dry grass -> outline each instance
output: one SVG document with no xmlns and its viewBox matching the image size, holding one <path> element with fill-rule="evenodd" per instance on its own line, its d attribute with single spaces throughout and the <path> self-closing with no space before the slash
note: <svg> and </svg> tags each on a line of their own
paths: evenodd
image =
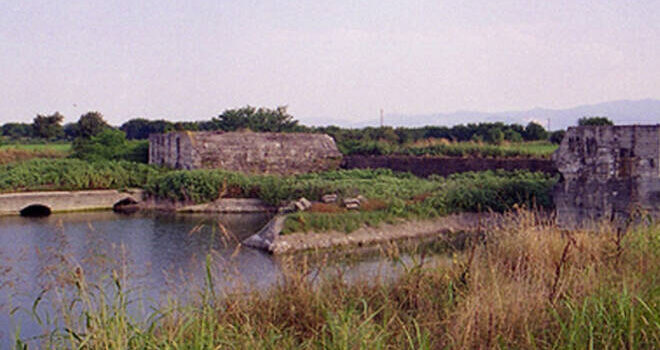
<svg viewBox="0 0 660 350">
<path fill-rule="evenodd" d="M 327 203 L 313 202 L 309 210 L 310 212 L 321 213 L 337 213 L 346 212 L 347 210 L 339 205 L 340 204 L 332 203 Z"/>
<path fill-rule="evenodd" d="M 118 310 L 111 300 L 93 302 L 81 311 L 103 329 L 68 330 L 90 335 L 86 348 L 128 348 L 205 349 L 209 348 L 274 349 L 445 349 L 533 348 L 550 349 L 564 348 L 655 349 L 660 343 L 660 225 L 639 227 L 623 235 L 605 228 L 602 232 L 565 232 L 533 213 L 522 211 L 508 217 L 506 222 L 463 250 L 454 252 L 453 261 L 441 264 L 427 252 L 422 252 L 410 263 L 401 263 L 401 274 L 393 279 L 373 278 L 348 282 L 341 267 L 328 272 L 308 262 L 308 256 L 295 256 L 281 262 L 284 270 L 280 283 L 270 289 L 258 291 L 244 289 L 220 290 L 213 285 L 214 265 L 207 259 L 207 284 L 189 290 L 196 296 L 191 304 L 179 303 L 175 297 L 146 322 L 116 319 L 127 316 L 121 310 L 101 315 L 98 310 Z M 400 255 L 397 246 L 388 246 L 383 255 L 397 262 Z M 53 343 L 54 348 L 83 345 L 69 337 L 70 343 Z M 108 329 L 120 329 L 124 342 L 109 334 Z M 73 274 L 75 286 L 84 285 L 83 276 Z M 83 299 L 98 300 L 87 291 Z"/>
<path fill-rule="evenodd" d="M 58 150 L 45 148 L 43 149 L 31 149 L 9 148 L 0 149 L 0 165 L 32 159 L 37 158 L 62 158 L 66 157 L 69 153 Z"/>
<path fill-rule="evenodd" d="M 360 206 L 360 210 L 365 211 L 369 211 L 386 210 L 389 206 L 389 204 L 383 200 L 379 199 L 368 199 L 370 200 L 365 200 Z"/>
</svg>

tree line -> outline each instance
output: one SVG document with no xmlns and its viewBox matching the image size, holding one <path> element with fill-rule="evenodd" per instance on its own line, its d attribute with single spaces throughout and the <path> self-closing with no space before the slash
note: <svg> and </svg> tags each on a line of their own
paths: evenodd
<svg viewBox="0 0 660 350">
<path fill-rule="evenodd" d="M 120 131 L 126 140 L 146 140 L 151 133 L 165 133 L 173 131 L 210 131 L 217 130 L 226 131 L 249 130 L 257 132 L 297 132 L 326 133 L 333 137 L 338 143 L 347 144 L 358 142 L 383 142 L 402 145 L 432 138 L 459 142 L 464 141 L 473 141 L 497 144 L 507 141 L 512 142 L 547 140 L 558 143 L 563 136 L 563 131 L 548 132 L 541 124 L 530 122 L 525 126 L 517 124 L 506 124 L 499 122 L 462 124 L 449 127 L 445 126 L 405 127 L 369 127 L 354 129 L 335 126 L 313 127 L 302 125 L 282 106 L 273 109 L 248 106 L 240 108 L 227 110 L 212 119 L 203 121 L 175 122 L 164 120 L 150 120 L 143 118 L 134 118 L 115 128 L 108 124 L 101 113 L 92 111 L 82 115 L 77 122 L 61 125 L 64 118 L 59 112 L 48 115 L 37 115 L 31 123 L 5 123 L 1 129 L 3 138 L 11 140 L 72 141 L 90 139 L 107 130 Z M 584 117 L 579 120 L 579 125 L 613 125 L 607 117 Z"/>
</svg>

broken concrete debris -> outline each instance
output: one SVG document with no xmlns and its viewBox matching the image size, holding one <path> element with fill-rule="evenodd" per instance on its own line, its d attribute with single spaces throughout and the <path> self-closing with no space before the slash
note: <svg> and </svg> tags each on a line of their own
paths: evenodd
<svg viewBox="0 0 660 350">
<path fill-rule="evenodd" d="M 337 194 L 327 194 L 322 196 L 321 201 L 324 203 L 334 203 L 336 202 L 338 198 Z"/>
</svg>

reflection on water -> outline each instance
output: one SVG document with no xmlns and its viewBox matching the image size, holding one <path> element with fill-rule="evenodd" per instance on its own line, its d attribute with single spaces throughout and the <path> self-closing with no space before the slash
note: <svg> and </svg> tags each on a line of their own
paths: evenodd
<svg viewBox="0 0 660 350">
<path fill-rule="evenodd" d="M 269 218 L 264 214 L 250 214 L 204 215 L 142 214 L 129 216 L 108 212 L 58 214 L 44 218 L 0 217 L 0 335 L 4 346 L 16 327 L 21 327 L 21 334 L 30 334 L 37 330 L 33 320 L 26 314 L 42 290 L 50 290 L 79 267 L 89 279 L 99 278 L 110 270 L 125 271 L 132 286 L 140 287 L 140 294 L 150 300 L 157 300 L 161 293 L 173 291 L 185 284 L 195 284 L 203 275 L 202 271 L 207 254 L 211 253 L 219 268 L 215 277 L 219 284 L 228 283 L 233 280 L 230 274 L 239 273 L 245 281 L 257 287 L 270 283 L 276 278 L 272 272 L 277 268 L 271 256 L 255 250 L 239 248 L 238 242 L 258 230 Z"/>
<path fill-rule="evenodd" d="M 181 302 L 192 293 L 192 288 L 204 285 L 207 256 L 212 260 L 212 272 L 215 286 L 220 289 L 233 289 L 238 283 L 243 288 L 260 289 L 275 283 L 281 274 L 280 261 L 269 254 L 240 246 L 239 242 L 255 232 L 265 224 L 269 218 L 266 214 L 183 214 L 160 213 L 125 215 L 108 212 L 58 214 L 43 218 L 0 217 L 0 347 L 5 348 L 11 343 L 15 330 L 19 328 L 22 338 L 43 334 L 44 330 L 31 312 L 33 304 L 42 291 L 55 292 L 58 286 L 71 282 L 71 275 L 83 272 L 87 280 L 109 280 L 109 270 L 125 277 L 132 296 L 153 305 L 162 301 L 164 295 L 175 295 Z M 325 258 L 319 263 L 352 279 L 370 276 L 392 276 L 396 270 L 396 266 L 384 264 L 383 254 L 359 254 L 360 258 L 349 264 L 347 257 Z M 40 302 L 39 309 L 47 310 L 56 308 L 45 296 Z M 142 303 L 140 311 L 149 307 Z"/>
</svg>

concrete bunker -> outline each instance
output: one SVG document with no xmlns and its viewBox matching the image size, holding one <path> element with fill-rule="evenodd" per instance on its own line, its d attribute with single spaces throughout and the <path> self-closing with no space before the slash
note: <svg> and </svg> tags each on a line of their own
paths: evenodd
<svg viewBox="0 0 660 350">
<path fill-rule="evenodd" d="M 150 134 L 149 139 L 149 163 L 180 169 L 221 169 L 251 173 L 269 173 L 286 175 L 335 169 L 339 167 L 342 157 L 333 139 L 326 134 L 299 133 L 218 132 L 190 132 L 184 131 L 164 134 Z"/>
<path fill-rule="evenodd" d="M 29 217 L 45 217 L 51 215 L 52 211 L 51 208 L 46 205 L 42 204 L 30 204 L 19 211 L 20 216 Z"/>
<path fill-rule="evenodd" d="M 570 228 L 581 227 L 604 221 L 610 222 L 619 227 L 626 224 L 638 214 L 660 217 L 660 134 L 660 125 L 599 126 L 570 127 L 553 158 L 562 176 L 554 194 L 557 211 L 557 221 L 560 226 Z"/>
</svg>

